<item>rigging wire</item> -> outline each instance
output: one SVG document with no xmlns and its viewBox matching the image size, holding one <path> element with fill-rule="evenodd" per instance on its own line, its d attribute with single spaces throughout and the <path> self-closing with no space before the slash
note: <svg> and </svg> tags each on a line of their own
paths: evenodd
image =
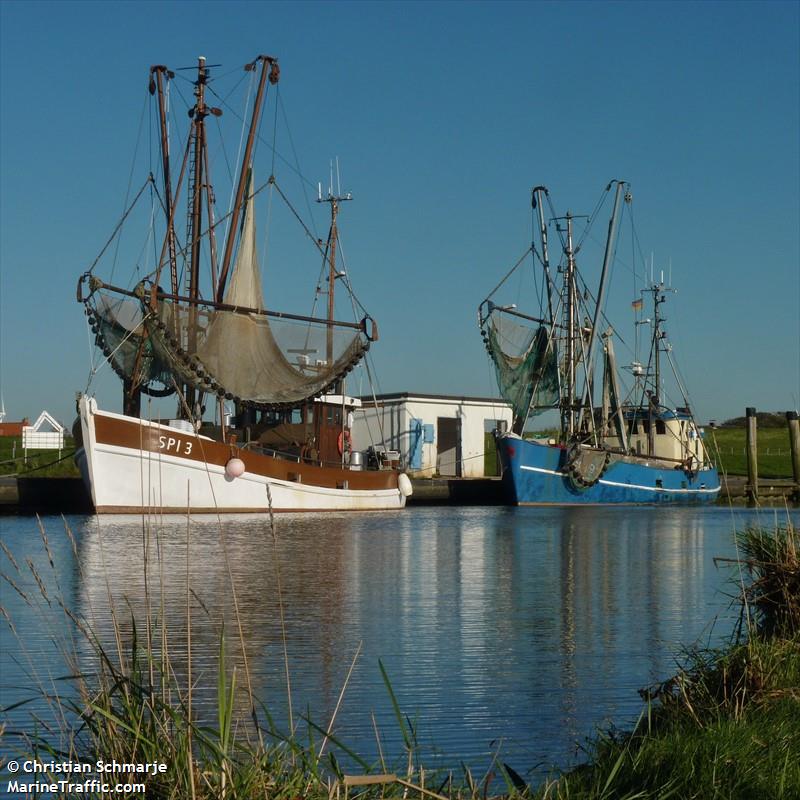
<svg viewBox="0 0 800 800">
<path fill-rule="evenodd" d="M 313 182 L 305 178 L 300 167 L 299 158 L 294 142 L 289 124 L 287 112 L 278 86 L 276 101 L 276 105 L 280 107 L 287 136 L 289 143 L 295 162 L 295 167 L 291 167 L 286 160 L 275 149 L 273 157 L 273 175 L 274 171 L 275 155 L 294 171 L 297 177 L 299 177 L 302 185 L 308 214 L 311 221 L 311 226 L 317 239 L 319 238 L 315 220 L 308 197 L 307 191 L 307 187 L 313 188 Z"/>
<path fill-rule="evenodd" d="M 531 244 L 526 250 L 510 270 L 505 275 L 497 285 L 492 289 L 484 300 L 484 302 L 492 297 L 512 275 L 515 271 L 524 261 L 533 248 Z"/>
<path fill-rule="evenodd" d="M 368 380 L 370 384 L 373 401 L 381 440 L 381 443 L 386 447 L 386 441 L 383 426 L 383 407 L 381 407 L 381 414 L 378 413 L 378 407 L 377 396 L 375 391 L 375 387 L 378 382 L 376 373 L 374 381 L 372 375 L 369 363 L 371 359 L 370 353 L 367 352 L 364 359 L 364 364 L 367 374 Z"/>
<path fill-rule="evenodd" d="M 266 222 L 264 234 L 264 242 L 262 252 L 263 265 L 261 271 L 263 276 L 266 272 L 270 256 L 269 242 L 272 229 L 271 225 L 274 194 L 274 184 L 271 184 L 268 192 Z M 274 129 L 273 138 L 273 155 L 270 174 L 274 176 L 275 150 L 275 143 L 277 135 L 277 102 L 275 108 L 275 115 L 273 125 Z M 262 294 L 263 292 L 263 283 L 262 285 Z"/>
<path fill-rule="evenodd" d="M 270 234 L 272 230 L 272 202 L 275 196 L 274 184 L 269 187 L 269 194 L 267 202 L 267 220 L 266 229 L 264 232 L 264 247 L 261 252 L 262 258 L 262 274 L 266 272 L 268 261 L 269 263 L 269 244 Z M 277 96 L 280 92 L 280 85 L 277 85 L 275 89 L 276 93 L 275 108 L 272 124 L 272 161 L 270 165 L 270 175 L 275 175 L 275 155 L 277 147 L 278 137 L 278 101 Z"/>
<path fill-rule="evenodd" d="M 574 254 L 580 251 L 584 241 L 592 229 L 597 216 L 610 195 L 610 190 L 616 181 L 611 181 L 603 191 L 593 211 L 589 216 L 582 234 L 574 250 Z"/>
<path fill-rule="evenodd" d="M 108 248 L 117 236 L 125 221 L 137 203 L 145 189 L 153 182 L 153 177 L 151 173 L 147 178 L 137 194 L 131 204 L 123 214 L 121 218 L 115 227 L 111 235 L 87 271 L 85 275 L 91 275 L 94 269 Z"/>
<path fill-rule="evenodd" d="M 289 170 L 293 172 L 309 187 L 314 188 L 314 183 L 304 176 L 300 169 L 298 160 L 295 151 L 295 161 L 298 165 L 296 167 L 276 149 L 275 156 L 276 160 L 282 162 Z M 223 98 L 215 92 L 214 95 L 225 109 L 229 111 L 233 117 L 243 123 L 245 122 L 244 118 L 228 103 L 226 98 Z M 276 87 L 276 101 L 281 107 L 287 127 L 287 133 L 289 134 L 290 144 L 294 151 L 294 147 L 288 127 L 288 122 L 286 122 L 285 111 L 280 95 L 280 83 Z M 256 140 L 267 146 L 271 145 L 263 138 L 260 132 L 257 131 Z M 233 94 L 233 89 L 228 95 Z"/>
<path fill-rule="evenodd" d="M 236 181 L 233 174 L 242 161 L 242 154 L 247 126 L 246 120 L 251 98 L 256 84 L 257 78 L 256 70 L 252 70 L 244 103 L 244 112 L 242 116 L 235 115 L 241 122 L 238 148 L 233 170 L 232 171 L 226 156 L 231 188 L 228 205 L 228 213 L 225 218 L 227 220 L 224 231 L 224 241 L 228 242 L 228 236 L 235 235 L 235 231 L 230 231 L 230 222 L 233 208 L 236 189 Z M 214 93 L 217 98 L 227 106 L 224 100 Z M 237 83 L 237 87 L 245 79 L 246 75 Z M 249 196 L 247 202 L 252 201 Z M 220 140 L 224 139 L 220 135 Z"/>
<path fill-rule="evenodd" d="M 136 163 L 138 156 L 146 110 L 149 106 L 149 96 L 146 91 L 145 99 L 140 116 L 134 152 L 130 167 L 129 176 L 124 199 L 123 208 L 127 206 L 131 191 Z M 117 241 L 112 261 L 110 279 L 113 280 L 114 272 L 116 268 L 121 244 L 121 235 Z"/>
</svg>

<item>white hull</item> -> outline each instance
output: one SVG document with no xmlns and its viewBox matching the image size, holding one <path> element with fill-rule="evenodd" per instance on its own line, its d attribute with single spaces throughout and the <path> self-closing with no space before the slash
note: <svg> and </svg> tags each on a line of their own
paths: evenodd
<svg viewBox="0 0 800 800">
<path fill-rule="evenodd" d="M 349 484 L 375 482 L 368 473 L 336 469 L 308 469 L 284 459 L 252 454 L 179 429 L 98 410 L 94 399 L 83 398 L 79 404 L 84 447 L 75 457 L 98 513 L 132 513 L 153 509 L 164 513 L 267 512 L 271 503 L 273 511 L 354 511 L 402 509 L 410 486 L 404 475 L 374 475 L 385 484 L 393 477 L 394 487 L 349 488 Z M 222 448 L 223 454 L 242 458 L 248 468 L 240 477 L 229 477 L 219 457 Z M 275 466 L 286 472 L 287 465 L 305 473 L 289 480 L 263 473 Z M 333 487 L 313 484 L 308 477 L 315 472 L 338 478 Z M 164 445 L 158 447 L 159 440 L 164 443 L 178 442 L 178 449 L 187 450 L 191 456 L 166 452 Z M 117 431 L 135 430 L 140 443 L 131 447 L 129 433 L 112 442 Z M 97 422 L 113 433 L 98 437 Z"/>
</svg>

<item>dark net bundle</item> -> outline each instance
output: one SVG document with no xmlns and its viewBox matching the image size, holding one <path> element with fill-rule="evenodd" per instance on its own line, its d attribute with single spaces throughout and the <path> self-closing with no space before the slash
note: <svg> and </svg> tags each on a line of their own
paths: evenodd
<svg viewBox="0 0 800 800">
<path fill-rule="evenodd" d="M 140 301 L 130 297 L 121 296 L 99 289 L 92 296 L 86 307 L 92 329 L 95 334 L 95 341 L 119 376 L 145 388 L 160 384 L 166 387 L 164 393 L 173 391 L 172 371 L 169 360 L 163 358 L 153 348 L 145 321 L 148 311 L 144 311 Z"/>
<path fill-rule="evenodd" d="M 548 330 L 542 326 L 535 328 L 521 324 L 499 311 L 492 311 L 485 323 L 486 345 L 495 368 L 498 385 L 502 396 L 513 408 L 515 418 L 526 418 L 558 405 L 559 393 L 557 354 L 554 344 L 549 344 Z"/>
</svg>

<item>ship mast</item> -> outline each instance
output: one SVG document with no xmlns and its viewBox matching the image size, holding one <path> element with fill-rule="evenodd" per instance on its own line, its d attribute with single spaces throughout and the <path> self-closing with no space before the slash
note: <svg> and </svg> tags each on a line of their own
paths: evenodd
<svg viewBox="0 0 800 800">
<path fill-rule="evenodd" d="M 550 270 L 548 247 L 548 240 L 547 227 L 544 216 L 544 210 L 542 201 L 543 197 L 547 197 L 549 193 L 546 187 L 542 186 L 533 187 L 532 194 L 532 206 L 538 213 L 538 221 L 541 240 L 542 253 L 541 257 L 545 274 L 549 319 L 551 327 L 554 322 L 554 314 L 552 302 L 552 291 L 553 285 Z"/>
<path fill-rule="evenodd" d="M 338 230 L 337 221 L 340 202 L 353 200 L 351 194 L 334 194 L 332 185 L 328 192 L 327 197 L 323 198 L 320 190 L 317 202 L 330 204 L 331 220 L 326 248 L 328 267 L 328 289 L 327 318 L 328 322 L 326 348 L 326 358 L 329 365 L 333 362 L 334 353 L 333 342 L 333 324 L 335 309 L 335 281 L 344 275 L 336 270 L 336 253 L 338 238 Z"/>
<path fill-rule="evenodd" d="M 160 143 L 165 198 L 164 202 L 167 210 L 167 232 L 165 246 L 169 253 L 171 288 L 173 293 L 178 291 L 177 270 L 177 253 L 173 215 L 174 211 L 170 161 L 166 102 L 163 82 L 174 77 L 174 73 L 163 65 L 153 65 L 150 69 L 149 91 L 151 95 L 158 93 L 158 103 Z M 137 349 L 134 365 L 130 378 L 123 378 L 123 413 L 129 416 L 139 416 L 141 407 L 141 385 L 138 376 L 143 354 L 143 341 Z M 155 302 L 155 293 L 151 299 Z"/>
<path fill-rule="evenodd" d="M 577 427 L 579 430 L 586 412 L 593 419 L 593 402 L 591 378 L 594 372 L 594 359 L 596 348 L 599 338 L 598 328 L 603 309 L 608 281 L 609 269 L 614 250 L 620 202 L 625 184 L 621 181 L 616 181 L 617 185 L 613 209 L 609 222 L 598 293 L 591 325 L 589 348 L 586 357 L 586 365 L 587 381 L 583 398 L 579 411 Z M 607 186 L 607 191 L 611 188 L 612 182 Z M 626 201 L 629 201 L 629 195 L 626 195 Z"/>
<path fill-rule="evenodd" d="M 575 261 L 573 247 L 573 215 L 568 211 L 566 216 L 567 226 L 567 265 L 566 269 L 567 313 L 567 377 L 566 398 L 567 430 L 570 439 L 575 431 L 575 415 L 576 353 L 576 296 Z"/>
<path fill-rule="evenodd" d="M 174 224 L 174 201 L 171 180 L 171 172 L 166 103 L 164 88 L 164 80 L 174 78 L 174 73 L 163 65 L 153 65 L 151 71 L 149 90 L 152 96 L 157 90 L 158 96 L 159 128 L 160 132 L 160 146 L 162 158 L 162 170 L 165 196 L 164 201 L 167 211 L 167 245 L 169 257 L 171 288 L 173 294 L 177 294 L 179 290 L 177 270 L 177 251 Z"/>
<path fill-rule="evenodd" d="M 189 319 L 187 349 L 191 352 L 196 351 L 197 333 L 197 302 L 200 298 L 199 283 L 201 247 L 200 237 L 202 230 L 202 190 L 204 183 L 204 172 L 206 145 L 204 118 L 210 113 L 205 104 L 205 88 L 208 77 L 205 57 L 199 56 L 195 89 L 196 104 L 189 112 L 192 120 L 190 172 L 188 202 L 189 209 L 187 239 L 189 243 L 189 267 L 186 278 L 186 290 L 190 303 L 188 311 Z M 192 415 L 194 412 L 196 389 L 187 383 L 184 388 L 185 408 L 179 407 L 180 416 Z"/>
<path fill-rule="evenodd" d="M 234 243 L 237 231 L 237 225 L 243 204 L 245 189 L 247 185 L 256 133 L 258 126 L 266 85 L 267 77 L 272 85 L 276 84 L 279 79 L 279 70 L 277 59 L 266 55 L 259 55 L 255 60 L 244 67 L 245 71 L 252 71 L 256 69 L 257 64 L 261 62 L 262 69 L 252 115 L 244 156 L 242 162 L 234 204 L 231 214 L 230 224 L 219 278 L 216 290 L 216 299 L 219 303 L 223 302 L 226 283 L 230 270 Z"/>
<path fill-rule="evenodd" d="M 662 330 L 662 324 L 665 320 L 660 309 L 661 305 L 666 302 L 666 294 L 667 288 L 664 283 L 662 273 L 660 282 L 652 284 L 649 290 L 653 297 L 653 336 L 652 341 L 654 373 L 653 378 L 653 390 L 648 399 L 649 434 L 648 441 L 650 454 L 654 452 L 654 428 L 655 420 L 659 413 L 663 401 L 661 359 L 662 343 L 667 334 Z"/>
</svg>

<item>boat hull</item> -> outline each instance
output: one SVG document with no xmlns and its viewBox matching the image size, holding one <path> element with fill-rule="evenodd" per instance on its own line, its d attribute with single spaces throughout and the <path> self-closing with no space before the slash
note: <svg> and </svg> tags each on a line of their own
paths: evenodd
<svg viewBox="0 0 800 800">
<path fill-rule="evenodd" d="M 512 434 L 497 437 L 497 446 L 503 470 L 503 480 L 507 501 L 517 505 L 668 504 L 682 505 L 710 503 L 717 499 L 720 489 L 720 483 L 716 469 L 710 467 L 691 474 L 682 468 L 675 468 L 662 462 L 651 462 L 643 458 L 630 456 L 610 461 L 596 482 L 588 486 L 577 485 L 566 468 L 567 452 L 563 447 L 526 440 Z"/>
<path fill-rule="evenodd" d="M 357 511 L 402 509 L 410 492 L 410 484 L 405 476 L 395 471 L 361 471 L 307 464 L 278 456 L 254 452 L 169 426 L 99 410 L 93 398 L 82 398 L 79 407 L 83 445 L 76 455 L 76 461 L 89 491 L 97 514 L 147 512 L 166 513 L 241 513 L 275 511 Z M 227 473 L 226 466 L 232 458 L 242 459 L 245 471 L 236 478 Z"/>
</svg>

